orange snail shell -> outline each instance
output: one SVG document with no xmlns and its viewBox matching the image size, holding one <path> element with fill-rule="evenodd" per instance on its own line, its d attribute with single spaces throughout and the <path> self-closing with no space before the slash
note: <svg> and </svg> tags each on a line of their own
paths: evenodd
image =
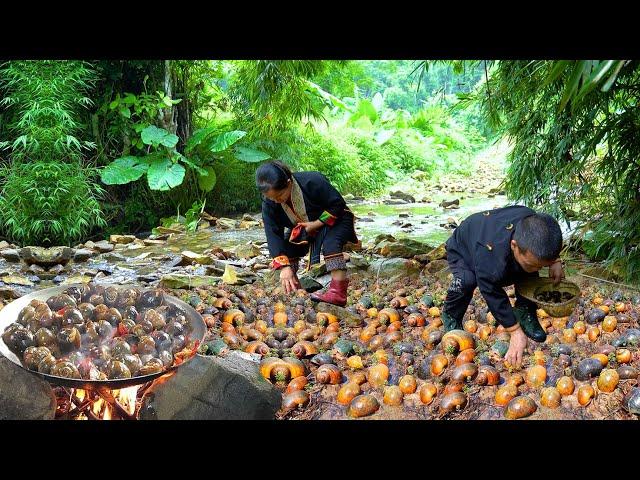
<svg viewBox="0 0 640 480">
<path fill-rule="evenodd" d="M 386 365 L 388 364 L 388 355 L 386 351 L 382 349 L 381 349 L 374 351 L 373 357 L 380 363 L 382 363 Z"/>
<path fill-rule="evenodd" d="M 379 349 L 379 348 L 383 347 L 384 343 L 384 337 L 381 335 L 374 335 L 376 336 L 372 337 L 368 344 L 369 349 L 374 351 Z"/>
<path fill-rule="evenodd" d="M 595 395 L 595 391 L 591 385 L 586 384 L 579 387 L 577 393 L 577 397 L 578 401 L 581 406 L 587 406 Z"/>
<path fill-rule="evenodd" d="M 546 367 L 539 365 L 535 365 L 526 370 L 526 382 L 528 386 L 535 388 L 539 387 L 544 384 L 547 376 Z"/>
<path fill-rule="evenodd" d="M 329 324 L 338 323 L 338 318 L 334 315 L 330 313 L 324 312 L 318 312 L 316 315 L 316 322 L 319 324 Z"/>
<path fill-rule="evenodd" d="M 313 330 L 314 329 L 306 329 L 299 333 L 298 338 L 301 341 L 311 341 L 316 339 L 318 335 L 318 332 Z"/>
<path fill-rule="evenodd" d="M 451 375 L 451 380 L 461 382 L 470 381 L 475 379 L 478 373 L 478 366 L 474 363 L 467 363 L 459 366 L 454 369 Z"/>
<path fill-rule="evenodd" d="M 572 378 L 568 376 L 563 376 L 557 380 L 556 384 L 556 388 L 562 396 L 570 395 L 574 392 L 575 386 Z"/>
<path fill-rule="evenodd" d="M 425 319 L 423 315 L 419 313 L 411 313 L 407 318 L 407 325 L 411 327 L 421 327 L 425 325 Z"/>
<path fill-rule="evenodd" d="M 256 353 L 262 355 L 267 355 L 270 351 L 269 347 L 262 341 L 256 340 L 257 341 L 252 341 L 248 343 L 244 350 L 245 352 L 250 353 Z"/>
<path fill-rule="evenodd" d="M 245 313 L 238 309 L 229 309 L 224 313 L 223 318 L 223 323 L 235 324 L 233 325 L 239 326 L 243 324 L 245 320 Z"/>
<path fill-rule="evenodd" d="M 306 322 L 303 320 L 299 320 L 295 322 L 293 327 L 296 334 L 299 334 L 307 328 Z"/>
<path fill-rule="evenodd" d="M 347 375 L 348 379 L 348 383 L 355 383 L 359 385 L 361 385 L 366 382 L 367 382 L 367 378 L 365 373 L 364 372 L 360 370 L 361 371 L 356 371 Z"/>
<path fill-rule="evenodd" d="M 387 331 L 387 333 L 397 332 L 402 329 L 402 325 L 400 321 L 395 321 L 397 322 L 392 322 L 388 327 L 386 331 Z"/>
<path fill-rule="evenodd" d="M 444 349 L 450 346 L 453 346 L 456 352 L 465 350 L 471 348 L 475 348 L 475 342 L 473 336 L 469 333 L 463 330 L 452 330 L 444 334 L 441 342 Z"/>
<path fill-rule="evenodd" d="M 407 306 L 408 305 L 408 301 L 406 297 L 402 297 L 398 296 L 394 298 L 393 298 L 390 303 L 391 307 L 396 308 L 403 308 Z"/>
<path fill-rule="evenodd" d="M 382 322 L 391 323 L 400 320 L 400 316 L 398 312 L 393 308 L 384 308 L 378 313 L 377 318 Z"/>
<path fill-rule="evenodd" d="M 353 399 L 351 403 L 347 412 L 349 416 L 354 417 L 361 417 L 370 415 L 374 413 L 379 409 L 380 405 L 376 398 L 371 395 L 359 395 Z"/>
<path fill-rule="evenodd" d="M 411 375 L 405 375 L 400 379 L 399 383 L 399 387 L 403 394 L 412 394 L 416 391 L 417 385 L 415 378 Z"/>
<path fill-rule="evenodd" d="M 517 396 L 517 387 L 511 384 L 507 384 L 507 385 L 500 387 L 497 391 L 494 399 L 496 404 L 500 406 L 507 405 L 511 400 Z"/>
<path fill-rule="evenodd" d="M 290 371 L 291 378 L 294 378 L 305 375 L 305 367 L 303 363 L 299 359 L 292 357 L 286 357 L 282 360 L 288 367 Z"/>
<path fill-rule="evenodd" d="M 527 396 L 520 396 L 511 400 L 506 407 L 504 413 L 505 417 L 509 419 L 515 419 L 524 418 L 529 416 L 533 414 L 537 410 L 537 406 L 534 400 Z"/>
<path fill-rule="evenodd" d="M 387 380 L 389 376 L 389 370 L 387 366 L 383 363 L 377 363 L 379 364 L 369 367 L 368 372 L 368 382 L 374 387 L 378 387 L 384 384 Z"/>
<path fill-rule="evenodd" d="M 325 330 L 325 333 L 338 332 L 340 331 L 340 327 L 339 323 L 332 323 L 328 325 Z"/>
<path fill-rule="evenodd" d="M 443 395 L 448 395 L 455 392 L 460 392 L 462 391 L 464 387 L 464 383 L 460 381 L 450 381 L 445 387 L 443 391 Z"/>
<path fill-rule="evenodd" d="M 297 377 L 290 381 L 285 392 L 286 393 L 288 394 L 294 392 L 294 391 L 303 390 L 305 386 L 308 382 L 307 378 L 304 376 L 299 376 L 301 377 Z"/>
<path fill-rule="evenodd" d="M 212 305 L 219 309 L 228 309 L 232 307 L 233 303 L 228 298 L 224 297 L 220 298 L 217 298 Z"/>
<path fill-rule="evenodd" d="M 430 383 L 424 383 L 420 388 L 419 393 L 421 402 L 425 404 L 429 404 L 433 401 L 433 397 L 437 395 L 437 388 L 434 384 Z"/>
<path fill-rule="evenodd" d="M 340 370 L 336 365 L 330 364 L 325 364 L 320 366 L 316 372 L 316 380 L 318 383 L 335 385 L 340 383 L 342 380 L 342 374 Z"/>
<path fill-rule="evenodd" d="M 299 341 L 291 347 L 291 351 L 297 358 L 301 358 L 317 354 L 319 351 L 317 347 L 312 343 L 308 341 Z"/>
<path fill-rule="evenodd" d="M 267 323 L 263 320 L 257 320 L 254 324 L 254 328 L 258 331 L 263 334 L 267 334 L 266 333 L 268 327 Z"/>
<path fill-rule="evenodd" d="M 349 381 L 340 388 L 337 395 L 337 402 L 342 405 L 349 405 L 353 399 L 361 393 L 360 385 L 357 382 Z"/>
<path fill-rule="evenodd" d="M 448 365 L 448 359 L 445 355 L 437 354 L 432 358 L 431 363 L 431 374 L 438 376 L 442 374 Z"/>
<path fill-rule="evenodd" d="M 599 390 L 606 393 L 610 393 L 615 390 L 619 382 L 619 375 L 616 370 L 610 369 L 606 369 L 601 372 L 597 381 L 597 385 Z"/>
<path fill-rule="evenodd" d="M 455 392 L 449 394 L 442 398 L 440 405 L 440 414 L 448 413 L 461 410 L 465 408 L 467 404 L 467 397 L 464 393 L 460 392 Z"/>
<path fill-rule="evenodd" d="M 261 362 L 259 368 L 261 375 L 265 378 L 269 380 L 274 376 L 275 377 L 276 370 L 283 373 L 283 367 L 289 373 L 289 369 L 283 360 L 273 357 L 264 357 Z M 290 372 L 288 377 L 291 377 Z"/>
<path fill-rule="evenodd" d="M 552 387 L 547 387 L 542 389 L 540 403 L 544 406 L 550 408 L 556 408 L 560 406 L 562 396 L 556 388 Z"/>
<path fill-rule="evenodd" d="M 286 326 L 288 321 L 288 317 L 286 313 L 287 312 L 281 312 L 279 311 L 274 313 L 273 319 L 274 325 L 279 326 Z"/>
<path fill-rule="evenodd" d="M 478 373 L 476 377 L 476 384 L 485 386 L 483 385 L 491 386 L 498 385 L 500 379 L 500 375 L 496 368 L 488 365 L 481 365 L 478 369 Z"/>
<path fill-rule="evenodd" d="M 395 406 L 401 405 L 403 400 L 403 394 L 399 387 L 394 385 L 395 386 L 390 386 L 386 387 L 384 391 L 383 402 L 388 405 Z"/>
<path fill-rule="evenodd" d="M 474 349 L 468 349 L 461 351 L 458 355 L 455 361 L 455 365 L 458 366 L 469 363 L 473 362 L 474 359 L 476 355 L 476 353 Z"/>
<path fill-rule="evenodd" d="M 309 394 L 304 390 L 297 390 L 286 395 L 283 399 L 282 404 L 282 408 L 285 410 L 289 410 L 299 408 L 303 408 L 307 406 L 310 400 Z"/>
</svg>

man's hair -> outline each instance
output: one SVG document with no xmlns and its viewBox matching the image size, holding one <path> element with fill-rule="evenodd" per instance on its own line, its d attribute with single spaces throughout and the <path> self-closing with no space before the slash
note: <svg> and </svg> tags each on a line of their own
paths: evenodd
<svg viewBox="0 0 640 480">
<path fill-rule="evenodd" d="M 281 190 L 287 187 L 288 180 L 292 178 L 292 173 L 288 166 L 277 160 L 263 163 L 256 171 L 256 185 L 260 192 L 265 193 L 271 189 L 276 190 Z"/>
<path fill-rule="evenodd" d="M 538 258 L 545 261 L 557 259 L 561 251 L 563 241 L 561 228 L 558 223 L 552 216 L 542 213 L 537 213 L 520 220 L 516 226 L 513 238 L 517 243 L 519 249 L 525 252 L 529 251 Z"/>
</svg>

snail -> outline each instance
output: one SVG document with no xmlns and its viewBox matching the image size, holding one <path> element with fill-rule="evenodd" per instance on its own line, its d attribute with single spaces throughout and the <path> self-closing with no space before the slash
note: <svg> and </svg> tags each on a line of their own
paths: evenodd
<svg viewBox="0 0 640 480">
<path fill-rule="evenodd" d="M 382 324 L 386 324 L 398 321 L 400 321 L 400 316 L 398 312 L 395 308 L 384 308 L 377 313 L 377 318 Z"/>
<path fill-rule="evenodd" d="M 413 327 L 423 327 L 425 324 L 425 319 L 423 315 L 419 313 L 412 313 L 407 317 L 406 322 L 408 326 Z"/>
<path fill-rule="evenodd" d="M 489 365 L 482 365 L 478 367 L 478 373 L 475 380 L 478 385 L 485 385 L 489 386 L 498 385 L 500 378 L 499 372 L 493 367 Z"/>
<path fill-rule="evenodd" d="M 443 335 L 441 343 L 446 352 L 448 349 L 452 349 L 454 354 L 455 353 L 471 348 L 471 349 L 475 348 L 475 342 L 473 336 L 464 330 L 452 330 Z"/>
<path fill-rule="evenodd" d="M 300 376 L 295 378 L 290 381 L 285 392 L 286 393 L 288 394 L 294 392 L 294 391 L 303 390 L 305 386 L 308 382 L 307 378 L 304 376 Z"/>
<path fill-rule="evenodd" d="M 437 389 L 435 385 L 431 383 L 424 383 L 420 388 L 419 393 L 421 402 L 425 404 L 430 404 L 433 400 L 437 393 Z"/>
<path fill-rule="evenodd" d="M 534 400 L 527 396 L 518 396 L 520 397 L 513 398 L 507 405 L 504 411 L 504 416 L 508 419 L 518 419 L 530 416 L 537 411 L 537 406 Z"/>
<path fill-rule="evenodd" d="M 389 386 L 384 388 L 383 403 L 392 406 L 397 406 L 402 404 L 403 398 L 403 393 L 398 386 L 392 385 L 394 386 Z"/>
<path fill-rule="evenodd" d="M 248 353 L 255 353 L 264 356 L 269 354 L 270 350 L 269 346 L 263 342 L 258 340 L 249 342 L 245 347 L 244 351 Z"/>
<path fill-rule="evenodd" d="M 349 381 L 342 386 L 338 392 L 337 397 L 337 402 L 342 405 L 349 405 L 356 396 L 360 395 L 361 391 L 359 384 L 353 381 Z"/>
<path fill-rule="evenodd" d="M 618 367 L 617 371 L 620 379 L 622 380 L 633 379 L 637 379 L 640 373 L 637 369 L 629 365 L 623 365 Z"/>
<path fill-rule="evenodd" d="M 412 394 L 416 391 L 417 387 L 417 383 L 415 379 L 412 375 L 404 375 L 400 380 L 398 385 L 403 394 L 407 395 Z"/>
<path fill-rule="evenodd" d="M 497 405 L 502 406 L 507 405 L 511 400 L 517 396 L 518 392 L 516 386 L 512 384 L 508 384 L 499 388 L 496 392 L 494 400 Z"/>
<path fill-rule="evenodd" d="M 577 392 L 577 396 L 578 402 L 581 406 L 587 406 L 595 396 L 595 391 L 591 385 L 586 384 L 579 387 Z"/>
<path fill-rule="evenodd" d="M 437 376 L 441 375 L 447 367 L 449 363 L 448 358 L 444 355 L 438 354 L 431 358 L 431 374 Z"/>
<path fill-rule="evenodd" d="M 364 365 L 360 356 L 356 355 L 352 356 L 347 359 L 347 365 L 352 369 L 363 369 Z"/>
<path fill-rule="evenodd" d="M 629 412 L 636 415 L 640 414 L 640 388 L 634 387 L 627 393 L 623 399 L 622 404 L 623 408 Z"/>
<path fill-rule="evenodd" d="M 319 365 L 334 363 L 332 358 L 329 354 L 325 353 L 319 353 L 312 357 L 310 361 L 312 364 Z"/>
<path fill-rule="evenodd" d="M 342 374 L 339 368 L 332 364 L 326 364 L 321 366 L 320 366 L 316 372 L 316 379 L 317 383 L 324 384 L 329 384 L 333 385 L 341 383 L 342 379 Z"/>
<path fill-rule="evenodd" d="M 52 355 L 50 350 L 46 347 L 39 347 L 31 346 L 24 350 L 23 359 L 24 363 L 27 368 L 31 370 L 37 370 L 39 363 L 45 358 Z"/>
<path fill-rule="evenodd" d="M 458 366 L 469 363 L 473 362 L 476 355 L 476 351 L 473 349 L 467 349 L 462 351 L 461 351 L 456 358 L 455 363 L 456 366 Z"/>
<path fill-rule="evenodd" d="M 440 403 L 440 409 L 439 407 L 440 414 L 446 414 L 454 411 L 458 411 L 464 409 L 468 403 L 467 397 L 464 393 L 460 392 L 453 392 L 443 397 Z"/>
<path fill-rule="evenodd" d="M 600 329 L 596 326 L 592 326 L 587 330 L 587 334 L 589 341 L 594 342 L 597 340 L 600 335 Z"/>
<path fill-rule="evenodd" d="M 456 382 L 462 382 L 471 381 L 475 379 L 478 373 L 478 366 L 473 363 L 467 363 L 458 366 L 454 369 L 451 375 L 451 379 Z"/>
<path fill-rule="evenodd" d="M 310 398 L 309 394 L 304 390 L 299 390 L 286 394 L 282 401 L 282 408 L 286 411 L 298 408 L 304 408 L 309 404 Z"/>
<path fill-rule="evenodd" d="M 383 363 L 379 363 L 375 365 L 370 367 L 369 367 L 367 376 L 369 384 L 371 384 L 374 388 L 384 385 L 389 377 L 389 368 Z"/>
<path fill-rule="evenodd" d="M 391 308 L 392 306 L 394 309 L 403 308 L 407 307 L 409 303 L 407 297 L 397 296 L 390 301 Z"/>
<path fill-rule="evenodd" d="M 603 319 L 602 323 L 602 327 L 601 327 L 603 331 L 608 333 L 612 332 L 616 329 L 617 325 L 617 319 L 615 316 L 609 315 Z"/>
<path fill-rule="evenodd" d="M 220 297 L 222 298 L 216 298 L 213 303 L 213 306 L 218 309 L 225 309 L 223 310 L 229 309 L 233 307 L 233 303 L 230 299 L 225 297 Z"/>
<path fill-rule="evenodd" d="M 347 414 L 352 417 L 362 417 L 370 415 L 375 413 L 379 409 L 380 405 L 376 398 L 371 395 L 366 394 L 357 396 L 353 399 L 348 409 Z"/>
<path fill-rule="evenodd" d="M 118 379 L 131 378 L 131 372 L 125 363 L 112 359 L 107 363 L 106 368 L 106 374 L 109 379 Z"/>
<path fill-rule="evenodd" d="M 616 370 L 610 369 L 603 369 L 598 378 L 597 383 L 598 390 L 602 392 L 609 393 L 613 392 L 616 388 L 619 382 L 619 375 Z"/>
<path fill-rule="evenodd" d="M 324 312 L 318 312 L 316 315 L 316 321 L 320 326 L 329 325 L 334 323 L 338 323 L 338 320 L 336 316 L 330 313 Z"/>
<path fill-rule="evenodd" d="M 574 373 L 575 378 L 581 381 L 585 381 L 591 378 L 598 376 L 604 367 L 600 360 L 596 358 L 588 358 L 581 361 L 578 365 Z"/>
<path fill-rule="evenodd" d="M 455 381 L 451 380 L 445 387 L 443 391 L 443 395 L 448 395 L 455 392 L 459 392 L 463 391 L 464 385 L 464 383 L 460 381 Z"/>
<path fill-rule="evenodd" d="M 543 406 L 554 409 L 560 406 L 562 396 L 556 388 L 552 387 L 547 387 L 543 389 L 542 388 L 540 402 Z"/>
<path fill-rule="evenodd" d="M 568 376 L 560 377 L 556 383 L 556 388 L 562 396 L 566 396 L 571 395 L 574 391 L 575 386 L 572 378 Z"/>
<path fill-rule="evenodd" d="M 527 385 L 533 388 L 536 388 L 541 386 L 546 382 L 547 372 L 545 367 L 541 365 L 536 365 L 527 369 L 526 374 L 526 381 Z"/>
</svg>

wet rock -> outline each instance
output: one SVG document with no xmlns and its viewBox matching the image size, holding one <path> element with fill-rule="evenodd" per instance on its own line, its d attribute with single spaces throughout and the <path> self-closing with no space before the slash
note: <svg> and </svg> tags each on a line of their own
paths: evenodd
<svg viewBox="0 0 640 480">
<path fill-rule="evenodd" d="M 0 298 L 9 299 L 14 299 L 18 298 L 23 295 L 15 288 L 7 286 L 0 286 Z"/>
<path fill-rule="evenodd" d="M 205 230 L 211 227 L 211 226 L 210 222 L 206 221 L 201 221 L 198 223 L 197 230 L 200 231 Z"/>
<path fill-rule="evenodd" d="M 162 277 L 160 284 L 162 287 L 176 289 L 190 289 L 198 287 L 216 285 L 222 281 L 220 277 L 205 276 L 199 275 L 177 274 L 167 274 Z"/>
<path fill-rule="evenodd" d="M 118 235 L 112 234 L 114 235 L 110 235 L 109 241 L 114 244 L 128 244 L 134 242 L 137 238 L 133 235 Z"/>
<path fill-rule="evenodd" d="M 232 351 L 223 357 L 198 355 L 186 365 L 182 367 L 166 380 L 158 381 L 146 391 L 142 401 L 139 418 L 144 420 L 149 419 L 167 420 L 171 419 L 190 420 L 233 420 L 274 419 L 281 405 L 281 393 L 259 373 L 259 356 L 237 351 Z"/>
<path fill-rule="evenodd" d="M 436 274 L 442 272 L 443 270 L 448 268 L 448 262 L 445 260 L 436 260 L 431 262 L 425 268 L 425 269 L 428 273 L 432 274 Z"/>
<path fill-rule="evenodd" d="M 387 199 L 383 201 L 384 204 L 389 205 L 401 205 L 409 203 L 405 200 L 394 198 L 390 199 Z"/>
<path fill-rule="evenodd" d="M 67 278 L 58 283 L 65 285 L 69 284 L 88 283 L 92 281 L 93 277 L 88 275 L 75 275 Z M 58 279 L 62 277 L 58 276 L 53 279 Z"/>
<path fill-rule="evenodd" d="M 127 261 L 127 257 L 119 253 L 114 252 L 110 252 L 101 256 L 101 260 L 102 259 L 108 262 L 123 262 Z"/>
<path fill-rule="evenodd" d="M 0 420 L 51 420 L 55 418 L 56 400 L 53 391 L 49 384 L 34 374 L 14 364 L 6 358 L 0 356 L 0 403 Z"/>
<path fill-rule="evenodd" d="M 190 265 L 194 262 L 201 265 L 207 265 L 212 263 L 213 259 L 208 255 L 200 254 L 190 251 L 181 251 L 182 259 L 181 265 Z"/>
<path fill-rule="evenodd" d="M 269 265 L 261 263 L 256 263 L 251 266 L 252 270 L 257 271 L 264 270 L 269 268 Z"/>
<path fill-rule="evenodd" d="M 410 195 L 400 191 L 390 192 L 390 197 L 403 200 L 408 203 L 415 203 L 416 201 L 414 197 Z"/>
<path fill-rule="evenodd" d="M 223 229 L 232 229 L 236 228 L 236 221 L 232 219 L 222 217 L 224 218 L 219 218 L 216 223 L 216 225 Z"/>
<path fill-rule="evenodd" d="M 367 217 L 358 217 L 357 220 L 357 222 L 360 222 L 371 223 L 375 221 L 373 218 Z"/>
<path fill-rule="evenodd" d="M 101 253 L 105 253 L 113 251 L 114 247 L 114 245 L 109 242 L 105 241 L 107 240 L 101 240 L 103 241 L 95 242 L 93 248 L 97 250 Z"/>
<path fill-rule="evenodd" d="M 237 257 L 247 259 L 253 258 L 261 255 L 261 251 L 259 247 L 258 247 L 252 243 L 243 244 L 239 245 L 234 249 L 234 253 Z"/>
<path fill-rule="evenodd" d="M 22 248 L 18 251 L 20 258 L 30 265 L 35 263 L 36 264 L 46 267 L 57 264 L 65 264 L 74 256 L 74 249 L 67 247 L 54 247 L 48 248 L 30 246 Z"/>
<path fill-rule="evenodd" d="M 27 271 L 34 274 L 40 274 L 46 271 L 42 266 L 36 264 L 32 264 L 25 270 Z"/>
<path fill-rule="evenodd" d="M 355 314 L 344 308 L 334 305 L 323 302 L 316 303 L 315 309 L 317 312 L 321 312 L 330 313 L 336 316 L 341 322 L 343 321 L 349 327 L 358 327 L 364 325 L 364 320 L 359 316 Z"/>
<path fill-rule="evenodd" d="M 1 278 L 2 281 L 7 284 L 10 284 L 26 286 L 33 286 L 34 284 L 32 281 L 25 277 L 17 275 L 8 275 Z"/>
<path fill-rule="evenodd" d="M 306 290 L 308 292 L 314 292 L 323 288 L 323 285 L 310 277 L 302 274 L 299 278 L 300 284 L 302 289 Z"/>
<path fill-rule="evenodd" d="M 349 256 L 349 263 L 356 267 L 361 268 L 367 268 L 370 264 L 370 262 L 362 255 L 355 253 L 350 253 Z"/>
<path fill-rule="evenodd" d="M 59 274 L 65 270 L 65 268 L 63 265 L 59 264 L 55 265 L 48 270 L 51 273 L 56 275 Z"/>
<path fill-rule="evenodd" d="M 421 264 L 417 261 L 400 258 L 387 258 L 383 259 L 376 259 L 369 265 L 368 272 L 378 276 L 392 281 L 400 278 L 416 276 L 420 273 Z"/>
<path fill-rule="evenodd" d="M 5 249 L 0 252 L 0 256 L 2 256 L 6 261 L 11 262 L 18 262 L 20 261 L 20 257 L 19 253 L 17 249 Z"/>
<path fill-rule="evenodd" d="M 158 245 L 162 245 L 166 244 L 166 240 L 158 239 L 144 239 L 143 242 L 143 244 L 147 246 Z"/>
<path fill-rule="evenodd" d="M 411 258 L 415 256 L 429 252 L 433 247 L 421 242 L 407 238 L 403 238 L 401 239 L 394 239 L 393 241 L 385 240 L 379 243 L 374 248 L 375 252 L 387 257 L 392 257 Z"/>
<path fill-rule="evenodd" d="M 443 200 L 439 205 L 440 206 L 446 209 L 449 208 L 459 208 L 460 199 L 455 199 L 450 201 Z"/>
<path fill-rule="evenodd" d="M 82 248 L 78 249 L 76 249 L 73 258 L 74 262 L 83 262 L 87 260 L 93 256 L 94 255 L 94 251 L 90 249 Z"/>
<path fill-rule="evenodd" d="M 155 228 L 155 231 L 161 234 L 176 234 L 183 233 L 184 231 L 184 227 L 180 228 L 174 227 L 175 228 L 159 226 Z"/>
</svg>

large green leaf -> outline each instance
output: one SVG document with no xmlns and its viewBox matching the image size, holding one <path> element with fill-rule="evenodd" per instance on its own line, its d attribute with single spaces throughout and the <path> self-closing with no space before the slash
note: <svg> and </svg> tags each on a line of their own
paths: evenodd
<svg viewBox="0 0 640 480">
<path fill-rule="evenodd" d="M 585 61 L 577 61 L 574 66 L 570 78 L 565 87 L 561 101 L 559 107 L 559 111 L 562 111 L 577 90 L 579 83 L 585 69 Z"/>
<path fill-rule="evenodd" d="M 214 187 L 216 183 L 217 179 L 215 171 L 213 167 L 209 166 L 203 169 L 207 172 L 207 176 L 198 175 L 198 185 L 200 189 L 206 192 L 210 192 Z"/>
<path fill-rule="evenodd" d="M 375 140 L 378 145 L 382 145 L 388 141 L 394 134 L 395 133 L 395 129 L 383 129 L 379 131 L 374 135 Z"/>
<path fill-rule="evenodd" d="M 378 114 L 381 112 L 384 105 L 384 100 L 382 94 L 378 91 L 374 96 L 371 103 L 374 108 Z"/>
<path fill-rule="evenodd" d="M 307 80 L 307 84 L 310 91 L 314 93 L 323 99 L 326 103 L 335 107 L 339 109 L 346 110 L 352 110 L 344 102 L 337 97 L 326 91 L 316 84 L 312 82 Z"/>
<path fill-rule="evenodd" d="M 151 125 L 150 125 L 141 132 L 141 137 L 144 143 L 156 147 L 161 144 L 169 148 L 174 148 L 180 138 L 164 129 Z"/>
<path fill-rule="evenodd" d="M 609 78 L 605 83 L 601 89 L 603 92 L 607 92 L 611 87 L 615 81 L 616 78 L 621 69 L 625 64 L 627 60 L 620 60 L 622 61 L 618 61 L 616 66 L 612 74 Z"/>
<path fill-rule="evenodd" d="M 215 137 L 209 146 L 209 150 L 213 152 L 220 152 L 225 150 L 246 135 L 247 132 L 243 131 L 239 131 L 235 130 L 235 131 L 226 132 Z"/>
<path fill-rule="evenodd" d="M 271 156 L 264 152 L 250 148 L 246 147 L 236 147 L 236 158 L 242 161 L 252 163 L 268 160 Z"/>
<path fill-rule="evenodd" d="M 170 159 L 166 158 L 161 158 L 163 159 L 152 161 L 147 172 L 147 176 L 149 187 L 153 190 L 167 191 L 181 184 L 184 178 L 185 172 L 185 168 L 181 165 L 176 163 L 172 163 Z"/>
<path fill-rule="evenodd" d="M 197 130 L 189 139 L 186 144 L 186 148 L 185 149 L 187 153 L 197 146 L 210 135 L 216 131 L 218 127 L 214 125 L 213 127 L 209 127 Z"/>
<path fill-rule="evenodd" d="M 356 112 L 350 117 L 349 122 L 351 124 L 357 124 L 358 120 L 365 117 L 369 120 L 371 124 L 375 123 L 378 117 L 376 110 L 370 100 L 364 99 L 360 99 L 358 103 Z"/>
<path fill-rule="evenodd" d="M 133 156 L 125 156 L 117 159 L 103 169 L 102 168 L 101 177 L 102 182 L 109 185 L 119 184 L 126 184 L 130 182 L 138 180 L 149 168 L 149 164 L 140 158 Z"/>
</svg>

